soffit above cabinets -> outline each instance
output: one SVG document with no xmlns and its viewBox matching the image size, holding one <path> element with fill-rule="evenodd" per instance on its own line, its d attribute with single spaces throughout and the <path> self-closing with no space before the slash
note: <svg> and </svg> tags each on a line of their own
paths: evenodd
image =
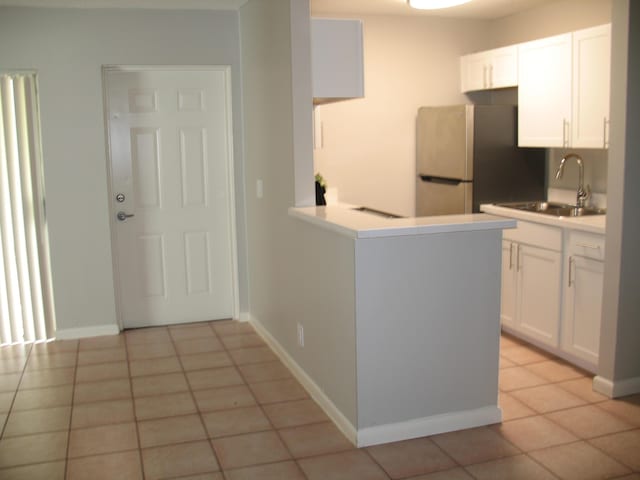
<svg viewBox="0 0 640 480">
<path fill-rule="evenodd" d="M 124 8 L 182 10 L 237 10 L 249 0 L 0 0 L 0 7 L 10 6 L 14 7 L 83 8 Z"/>
<path fill-rule="evenodd" d="M 559 0 L 473 0 L 469 3 L 445 9 L 433 10 L 417 10 L 409 7 L 406 0 L 310 0 L 312 15 L 317 16 L 340 15 L 393 15 L 416 16 L 429 16 L 471 18 L 489 20 L 504 17 Z"/>
</svg>

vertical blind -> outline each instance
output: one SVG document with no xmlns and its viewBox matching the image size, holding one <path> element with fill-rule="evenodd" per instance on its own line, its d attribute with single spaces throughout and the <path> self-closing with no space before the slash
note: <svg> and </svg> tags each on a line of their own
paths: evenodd
<svg viewBox="0 0 640 480">
<path fill-rule="evenodd" d="M 0 74 L 0 343 L 5 344 L 45 340 L 53 337 L 55 333 L 55 323 L 51 282 L 48 242 L 45 214 L 37 93 L 35 74 Z"/>
</svg>

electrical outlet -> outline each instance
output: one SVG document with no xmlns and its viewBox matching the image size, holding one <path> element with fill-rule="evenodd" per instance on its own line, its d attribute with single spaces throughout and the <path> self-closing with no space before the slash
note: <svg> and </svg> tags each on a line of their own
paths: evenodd
<svg viewBox="0 0 640 480">
<path fill-rule="evenodd" d="M 297 330 L 298 344 L 300 347 L 304 347 L 304 330 L 303 326 L 299 323 L 297 325 Z"/>
<path fill-rule="evenodd" d="M 263 181 L 262 179 L 257 179 L 256 182 L 256 196 L 258 199 L 262 199 L 264 194 Z"/>
</svg>

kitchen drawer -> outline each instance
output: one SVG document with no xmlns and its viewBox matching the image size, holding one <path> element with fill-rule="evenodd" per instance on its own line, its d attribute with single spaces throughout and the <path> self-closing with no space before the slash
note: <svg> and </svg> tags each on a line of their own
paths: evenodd
<svg viewBox="0 0 640 480">
<path fill-rule="evenodd" d="M 594 234 L 578 231 L 569 231 L 568 236 L 568 250 L 571 255 L 578 255 L 584 257 L 603 261 L 605 256 L 605 237 L 602 235 Z"/>
<path fill-rule="evenodd" d="M 518 220 L 516 229 L 503 230 L 503 240 L 516 241 L 524 244 L 528 244 L 547 249 L 558 251 L 562 251 L 562 230 L 558 228 L 530 222 L 526 222 Z"/>
</svg>

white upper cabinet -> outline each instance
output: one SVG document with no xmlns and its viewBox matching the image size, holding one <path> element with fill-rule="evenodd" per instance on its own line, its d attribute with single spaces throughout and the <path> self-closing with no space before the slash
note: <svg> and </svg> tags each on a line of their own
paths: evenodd
<svg viewBox="0 0 640 480">
<path fill-rule="evenodd" d="M 610 56 L 610 25 L 605 25 L 521 44 L 518 51 L 518 81 L 519 125 L 518 144 L 522 147 L 608 148 L 608 139 Z"/>
<path fill-rule="evenodd" d="M 611 29 L 609 24 L 574 32 L 573 37 L 573 105 L 572 128 L 572 146 L 583 148 L 608 148 L 609 126 L 610 68 L 610 47 Z"/>
<path fill-rule="evenodd" d="M 571 33 L 520 44 L 518 54 L 518 144 L 522 147 L 568 147 L 570 135 L 572 74 L 571 48 Z"/>
<path fill-rule="evenodd" d="M 362 22 L 358 20 L 311 18 L 311 50 L 313 91 L 314 103 L 333 100 L 364 97 L 363 33 Z"/>
<path fill-rule="evenodd" d="M 461 91 L 463 92 L 511 87 L 517 86 L 518 78 L 517 71 L 517 46 L 510 46 L 463 56 L 460 58 L 461 74 Z"/>
</svg>

